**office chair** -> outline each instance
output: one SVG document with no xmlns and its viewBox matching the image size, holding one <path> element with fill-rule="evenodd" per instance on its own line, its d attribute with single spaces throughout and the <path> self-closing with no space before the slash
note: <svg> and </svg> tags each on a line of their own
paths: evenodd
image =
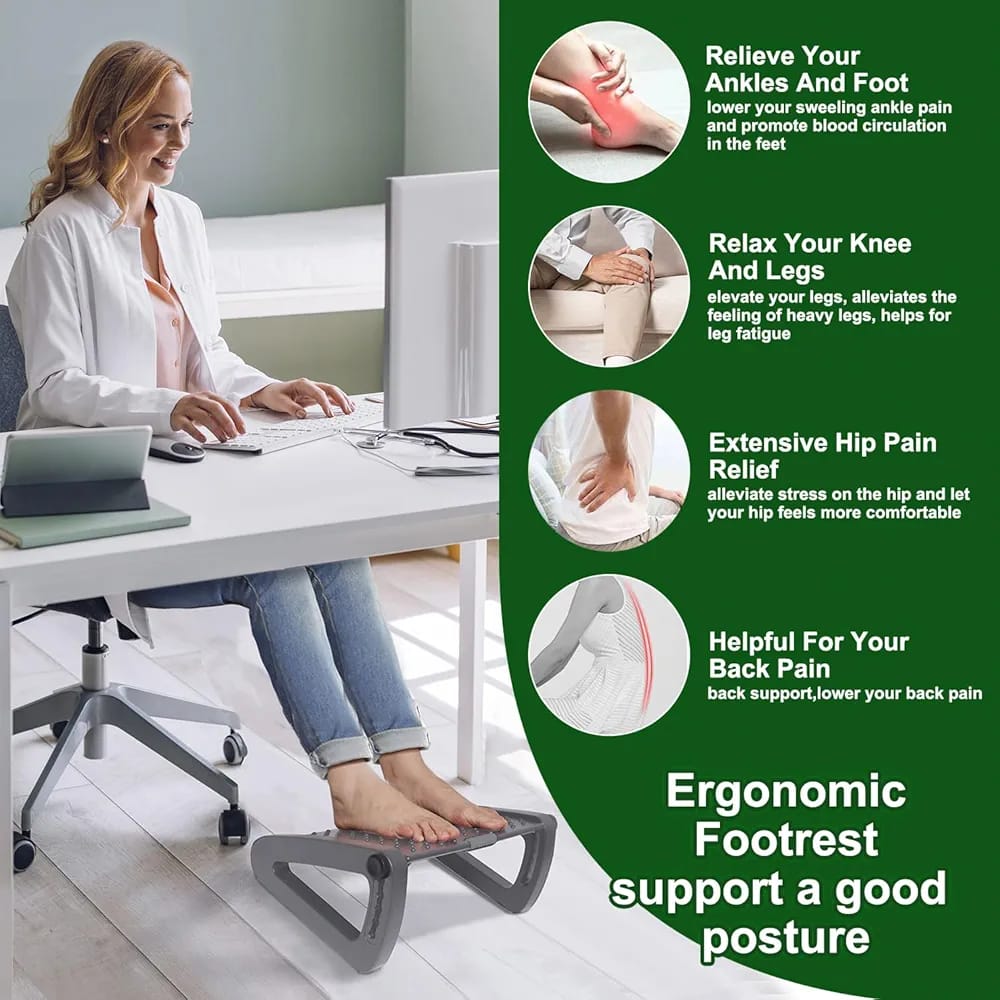
<svg viewBox="0 0 1000 1000">
<path fill-rule="evenodd" d="M 241 765 L 248 752 L 239 732 L 240 720 L 236 713 L 217 707 L 194 703 L 110 682 L 107 675 L 107 646 L 103 643 L 102 626 L 112 617 L 103 597 L 50 605 L 15 620 L 15 625 L 51 610 L 73 614 L 88 619 L 87 641 L 82 648 L 81 682 L 13 710 L 13 734 L 49 725 L 57 744 L 21 811 L 21 831 L 13 834 L 13 866 L 15 873 L 27 869 L 35 858 L 35 846 L 31 838 L 32 814 L 43 807 L 60 776 L 82 742 L 85 758 L 99 759 L 105 756 L 105 725 L 114 725 L 223 797 L 230 803 L 220 816 L 218 828 L 220 843 L 248 843 L 250 824 L 247 815 L 239 806 L 237 783 L 185 745 L 154 720 L 158 718 L 226 725 L 231 731 L 223 740 L 223 753 L 228 764 Z M 26 388 L 23 354 L 6 306 L 0 305 L 0 431 L 14 430 L 19 402 Z M 119 637 L 134 640 L 137 636 L 118 622 Z"/>
</svg>

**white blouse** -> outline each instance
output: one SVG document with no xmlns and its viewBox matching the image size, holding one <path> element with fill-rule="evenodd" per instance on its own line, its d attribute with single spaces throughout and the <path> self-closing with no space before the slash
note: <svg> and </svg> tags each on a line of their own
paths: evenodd
<svg viewBox="0 0 1000 1000">
<path fill-rule="evenodd" d="M 185 391 L 157 385 L 157 344 L 154 311 L 144 274 L 139 228 L 125 225 L 114 227 L 121 210 L 100 183 L 64 194 L 48 205 L 31 224 L 7 281 L 8 306 L 25 355 L 27 390 L 21 402 L 17 422 L 19 430 L 62 425 L 95 426 L 151 425 L 154 434 L 171 434 L 170 413 Z M 189 386 L 218 393 L 237 403 L 274 380 L 231 353 L 222 337 L 203 217 L 197 205 L 183 196 L 154 186 L 155 229 L 164 270 L 169 273 L 194 335 L 188 367 Z M 113 616 L 150 642 L 146 612 L 123 595 L 104 595 Z"/>
<path fill-rule="evenodd" d="M 84 190 L 65 193 L 47 206 L 31 225 L 8 279 L 7 292 L 11 316 L 25 354 L 27 389 L 18 414 L 18 427 L 150 425 L 155 434 L 171 434 L 170 415 L 183 391 L 157 387 L 155 317 L 144 277 L 139 228 L 125 225 L 112 228 L 121 211 L 106 190 L 98 183 Z M 155 229 L 164 269 L 169 273 L 196 336 L 195 380 L 199 387 L 225 396 L 236 402 L 275 380 L 231 353 L 222 337 L 203 218 L 197 205 L 183 196 L 154 186 Z"/>
</svg>

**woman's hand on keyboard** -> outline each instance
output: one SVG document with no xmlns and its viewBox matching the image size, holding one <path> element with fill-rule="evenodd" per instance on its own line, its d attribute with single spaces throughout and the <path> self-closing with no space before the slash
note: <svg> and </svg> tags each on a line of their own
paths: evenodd
<svg viewBox="0 0 1000 1000">
<path fill-rule="evenodd" d="M 318 404 L 326 416 L 330 417 L 334 416 L 333 403 L 346 414 L 354 411 L 354 404 L 347 395 L 337 386 L 304 378 L 300 378 L 292 381 L 271 383 L 244 399 L 244 404 L 282 413 L 287 413 L 303 419 L 307 414 L 305 407 L 312 404 Z"/>
<path fill-rule="evenodd" d="M 182 397 L 171 412 L 170 423 L 173 430 L 186 432 L 200 442 L 205 443 L 207 439 L 199 427 L 207 428 L 221 441 L 227 441 L 246 432 L 246 427 L 237 407 L 223 396 L 210 392 L 197 392 Z"/>
</svg>

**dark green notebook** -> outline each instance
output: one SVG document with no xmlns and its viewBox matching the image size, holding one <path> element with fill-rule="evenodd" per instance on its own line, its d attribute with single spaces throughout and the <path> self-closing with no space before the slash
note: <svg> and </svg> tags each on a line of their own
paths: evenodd
<svg viewBox="0 0 1000 1000">
<path fill-rule="evenodd" d="M 141 532 L 190 524 L 190 515 L 159 501 L 151 498 L 149 509 L 96 513 L 7 518 L 0 512 L 0 539 L 20 548 L 26 549 L 68 542 Z"/>
</svg>

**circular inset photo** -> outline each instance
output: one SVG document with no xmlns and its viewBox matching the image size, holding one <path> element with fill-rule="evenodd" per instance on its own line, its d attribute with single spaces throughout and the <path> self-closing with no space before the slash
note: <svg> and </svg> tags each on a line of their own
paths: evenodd
<svg viewBox="0 0 1000 1000">
<path fill-rule="evenodd" d="M 676 241 L 661 224 L 634 209 L 617 206 L 602 206 L 579 211 L 558 223 L 542 240 L 533 259 L 530 275 L 530 300 L 536 322 L 552 343 L 564 353 L 578 361 L 597 366 L 615 367 L 630 364 L 653 354 L 673 336 L 684 317 L 689 302 L 690 282 L 686 261 Z"/>
<path fill-rule="evenodd" d="M 529 485 L 538 512 L 558 534 L 582 547 L 598 551 L 621 551 L 641 546 L 668 528 L 682 507 L 690 482 L 690 462 L 685 442 L 676 425 L 664 411 L 640 395 L 618 390 L 600 390 L 577 396 L 556 409 L 538 431 L 529 455 Z"/>
<path fill-rule="evenodd" d="M 690 96 L 686 76 L 676 56 L 662 40 L 643 28 L 625 22 L 607 21 L 586 24 L 560 37 L 545 52 L 536 67 L 530 83 L 529 109 L 532 126 L 539 143 L 553 161 L 566 171 L 585 180 L 612 183 L 641 177 L 662 163 L 679 143 L 689 118 Z"/>
<path fill-rule="evenodd" d="M 591 576 L 562 589 L 546 603 L 534 624 L 529 641 L 530 673 L 541 700 L 557 718 L 581 732 L 608 736 L 623 735 L 640 730 L 661 718 L 675 704 L 687 679 L 690 655 L 688 637 L 681 617 L 669 600 L 646 582 L 622 575 Z"/>
</svg>

